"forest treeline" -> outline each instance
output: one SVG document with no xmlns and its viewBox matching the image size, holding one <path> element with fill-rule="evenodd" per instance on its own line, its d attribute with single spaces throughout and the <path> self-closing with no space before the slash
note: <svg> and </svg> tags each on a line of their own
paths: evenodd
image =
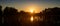
<svg viewBox="0 0 60 26">
<path fill-rule="evenodd" d="M 21 26 L 21 22 L 23 21 L 19 21 L 19 17 L 21 19 L 26 18 L 31 16 L 32 15 L 28 12 L 21 11 L 19 12 L 18 13 L 17 9 L 16 9 L 12 7 L 5 7 L 5 8 L 2 12 L 2 6 L 0 6 L 0 26 Z M 60 8 L 58 7 L 53 7 L 55 8 L 50 8 L 43 10 L 41 11 L 43 12 L 33 14 L 36 16 L 42 17 L 43 19 L 43 21 L 38 23 L 41 24 L 38 26 L 60 26 Z"/>
</svg>

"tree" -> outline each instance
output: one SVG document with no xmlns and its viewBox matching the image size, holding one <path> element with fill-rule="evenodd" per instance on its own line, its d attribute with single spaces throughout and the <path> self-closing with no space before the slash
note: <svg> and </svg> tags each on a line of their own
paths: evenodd
<svg viewBox="0 0 60 26">
<path fill-rule="evenodd" d="M 43 11 L 43 14 L 45 17 L 44 17 L 44 22 L 45 22 L 45 24 L 47 24 L 48 26 L 52 26 L 53 25 L 53 26 L 56 26 L 56 25 L 58 26 L 57 24 L 60 24 L 60 23 L 58 23 L 60 21 L 60 8 L 57 7 L 54 7 L 54 8 L 48 8 L 48 9 L 46 9 Z M 54 24 L 56 24 L 54 25 Z M 60 26 L 60 25 L 59 26 Z"/>
<path fill-rule="evenodd" d="M 18 14 L 17 9 L 16 9 L 12 7 L 7 7 L 4 9 L 4 13 L 3 16 L 4 14 L 4 19 L 5 21 L 4 22 L 6 26 L 17 26 L 17 17 L 18 19 L 17 14 Z"/>
<path fill-rule="evenodd" d="M 0 24 L 2 24 L 2 6 L 0 6 Z"/>
</svg>

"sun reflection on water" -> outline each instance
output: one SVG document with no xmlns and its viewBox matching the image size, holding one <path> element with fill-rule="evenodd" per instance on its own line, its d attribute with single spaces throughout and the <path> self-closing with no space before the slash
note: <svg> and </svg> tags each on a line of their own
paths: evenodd
<svg viewBox="0 0 60 26">
<path fill-rule="evenodd" d="M 31 23 L 32 22 L 34 22 L 43 21 L 43 18 L 38 17 L 34 16 L 36 17 L 32 16 L 30 18 Z"/>
<path fill-rule="evenodd" d="M 34 19 L 32 15 L 30 19 L 33 23 L 33 21 Z"/>
</svg>

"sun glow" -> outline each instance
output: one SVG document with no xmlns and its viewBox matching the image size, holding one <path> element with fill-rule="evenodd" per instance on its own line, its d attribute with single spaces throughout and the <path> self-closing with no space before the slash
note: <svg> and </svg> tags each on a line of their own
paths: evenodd
<svg viewBox="0 0 60 26">
<path fill-rule="evenodd" d="M 36 8 L 30 8 L 30 12 L 33 13 L 35 9 Z"/>
<path fill-rule="evenodd" d="M 31 6 L 26 7 L 25 11 L 27 12 L 34 13 L 39 13 L 40 12 L 39 7 L 38 7 L 34 5 L 33 7 L 33 5 Z"/>
<path fill-rule="evenodd" d="M 33 13 L 33 10 L 31 8 L 30 12 Z"/>
</svg>

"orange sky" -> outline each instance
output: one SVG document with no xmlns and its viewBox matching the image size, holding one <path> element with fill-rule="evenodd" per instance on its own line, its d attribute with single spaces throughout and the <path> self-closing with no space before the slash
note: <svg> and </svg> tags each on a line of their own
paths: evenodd
<svg viewBox="0 0 60 26">
<path fill-rule="evenodd" d="M 40 12 L 46 8 L 59 7 L 60 7 L 60 0 L 35 0 L 37 1 L 33 0 L 0 0 L 0 5 L 2 5 L 3 9 L 7 6 L 10 7 L 14 7 L 15 8 L 19 11 L 24 10 L 22 11 L 30 12 L 30 10 L 35 9 L 33 10 L 37 13 Z M 3 2 L 2 3 L 2 1 L 3 1 Z"/>
</svg>

